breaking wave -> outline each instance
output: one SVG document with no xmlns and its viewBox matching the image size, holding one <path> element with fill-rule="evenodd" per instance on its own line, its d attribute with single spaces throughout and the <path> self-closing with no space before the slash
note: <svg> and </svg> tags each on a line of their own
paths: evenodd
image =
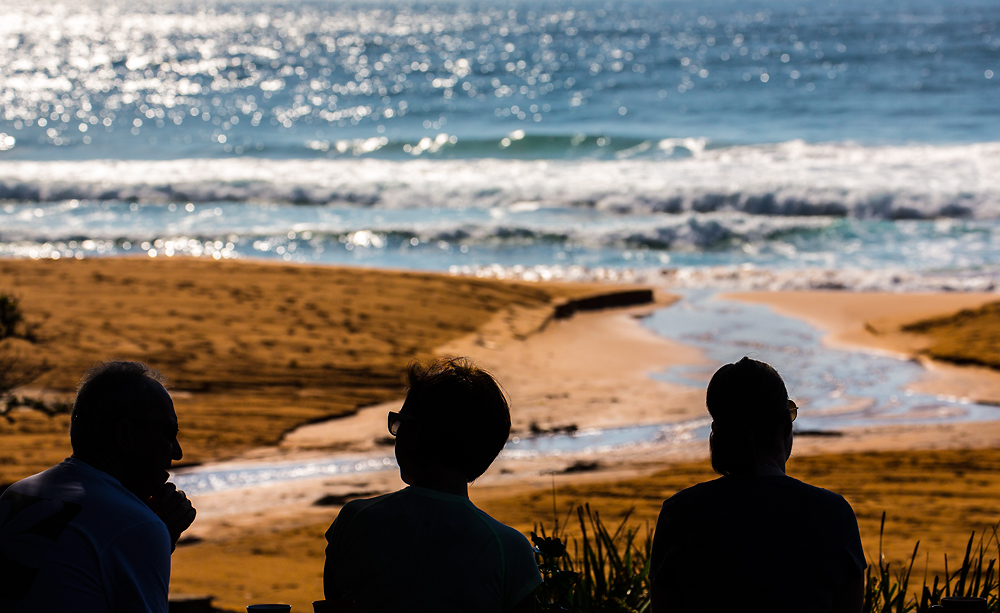
<svg viewBox="0 0 1000 613">
<path fill-rule="evenodd" d="M 690 155 L 650 159 L 527 160 L 523 159 L 278 159 L 246 158 L 155 161 L 0 161 L 0 199 L 19 205 L 76 200 L 154 203 L 266 203 L 308 205 L 342 205 L 388 209 L 504 209 L 559 208 L 590 209 L 617 215 L 639 215 L 732 212 L 781 217 L 825 216 L 863 219 L 1000 218 L 1000 143 L 950 145 L 862 146 L 850 143 L 813 144 L 797 141 L 766 145 L 714 147 L 676 141 L 653 143 L 662 151 L 682 146 Z"/>
</svg>

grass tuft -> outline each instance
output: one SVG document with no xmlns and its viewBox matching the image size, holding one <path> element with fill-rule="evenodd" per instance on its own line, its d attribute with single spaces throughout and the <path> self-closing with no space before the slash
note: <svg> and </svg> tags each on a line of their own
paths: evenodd
<svg viewBox="0 0 1000 613">
<path fill-rule="evenodd" d="M 537 593 L 540 612 L 642 613 L 649 608 L 649 593 L 648 576 L 652 534 L 647 527 L 644 533 L 628 525 L 629 512 L 614 530 L 608 530 L 598 514 L 587 504 L 576 508 L 577 521 L 581 537 L 572 539 L 573 556 L 559 531 L 558 522 L 551 536 L 547 536 L 543 526 L 537 526 L 531 535 L 544 583 Z"/>
<path fill-rule="evenodd" d="M 567 540 L 557 518 L 552 535 L 547 535 L 543 525 L 536 525 L 531 537 L 544 582 L 537 593 L 539 613 L 642 613 L 650 609 L 648 578 L 652 533 L 647 527 L 643 533 L 628 524 L 628 513 L 614 530 L 608 530 L 597 511 L 586 504 L 575 509 L 581 537 Z M 926 570 L 921 587 L 911 592 L 911 579 L 920 546 L 919 541 L 915 544 L 909 562 L 904 568 L 893 569 L 883 554 L 885 517 L 882 513 L 877 563 L 870 563 L 866 571 L 863 613 L 928 613 L 946 597 L 974 597 L 986 599 L 989 612 L 1000 613 L 1000 585 L 997 562 L 1000 557 L 999 525 L 992 528 L 987 539 L 973 532 L 968 541 L 961 565 L 955 571 L 949 571 L 946 554 L 944 576 L 936 575 L 929 580 Z"/>
</svg>

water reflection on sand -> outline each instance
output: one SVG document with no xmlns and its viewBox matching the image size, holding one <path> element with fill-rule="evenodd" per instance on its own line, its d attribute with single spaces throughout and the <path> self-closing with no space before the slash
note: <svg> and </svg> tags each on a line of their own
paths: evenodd
<svg viewBox="0 0 1000 613">
<path fill-rule="evenodd" d="M 688 290 L 683 293 L 684 299 L 669 307 L 654 313 L 643 322 L 657 333 L 682 343 L 700 348 L 712 364 L 735 362 L 745 355 L 764 361 L 775 367 L 785 380 L 789 393 L 803 409 L 796 424 L 800 429 L 827 431 L 863 426 L 946 423 L 995 420 L 1000 418 L 1000 409 L 961 398 L 916 393 L 907 388 L 923 377 L 926 371 L 916 362 L 878 353 L 827 347 L 822 341 L 825 333 L 800 320 L 776 314 L 767 306 L 722 299 L 710 290 Z M 716 368 L 677 366 L 656 377 L 668 382 L 704 388 Z"/>
</svg>

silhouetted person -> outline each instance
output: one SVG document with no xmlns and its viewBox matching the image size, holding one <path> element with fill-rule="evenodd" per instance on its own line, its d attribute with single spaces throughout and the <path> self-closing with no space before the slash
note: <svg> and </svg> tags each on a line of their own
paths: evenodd
<svg viewBox="0 0 1000 613">
<path fill-rule="evenodd" d="M 142 363 L 118 361 L 97 365 L 86 373 L 79 388 L 72 412 L 70 434 L 73 456 L 47 470 L 11 485 L 0 497 L 0 611 L 42 613 L 167 612 L 171 552 L 180 535 L 194 521 L 195 511 L 184 494 L 167 481 L 171 461 L 181 459 L 182 451 L 177 439 L 178 423 L 171 399 L 162 384 L 162 376 Z"/>
<path fill-rule="evenodd" d="M 388 495 L 346 503 L 328 532 L 324 584 L 327 601 L 354 601 L 357 612 L 384 612 L 484 613 L 535 610 L 534 591 L 542 582 L 531 547 L 523 535 L 476 508 L 468 498 L 468 485 L 485 472 L 502 449 L 510 432 L 510 413 L 505 395 L 491 375 L 463 360 L 447 360 L 426 367 L 410 366 L 408 392 L 400 412 L 389 412 L 389 432 L 395 436 L 395 453 L 402 480 L 410 486 Z"/>
<path fill-rule="evenodd" d="M 682 490 L 664 502 L 656 527 L 650 569 L 653 613 L 758 611 L 798 613 L 827 612 L 860 613 L 862 605 L 865 562 L 855 515 L 847 502 L 837 494 L 806 484 L 785 475 L 785 463 L 792 449 L 792 422 L 798 412 L 776 370 L 764 363 L 745 357 L 737 363 L 724 365 L 715 373 L 707 389 L 707 405 L 713 420 L 710 444 L 712 467 L 723 477 Z"/>
</svg>

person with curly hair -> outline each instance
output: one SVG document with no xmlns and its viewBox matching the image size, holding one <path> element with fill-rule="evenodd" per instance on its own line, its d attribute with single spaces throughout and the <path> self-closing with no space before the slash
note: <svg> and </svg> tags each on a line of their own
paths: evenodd
<svg viewBox="0 0 1000 613">
<path fill-rule="evenodd" d="M 353 604 L 355 610 L 368 612 L 397 611 L 448 613 L 534 612 L 534 591 L 542 582 L 530 544 L 522 534 L 490 517 L 469 500 L 468 485 L 487 470 L 507 442 L 511 425 L 509 406 L 504 393 L 491 374 L 462 359 L 439 361 L 428 366 L 413 364 L 409 370 L 409 388 L 401 409 L 388 415 L 388 430 L 395 439 L 395 454 L 402 479 L 409 487 L 387 495 L 347 502 L 326 534 L 328 543 L 324 573 L 324 591 L 328 603 Z"/>
</svg>

